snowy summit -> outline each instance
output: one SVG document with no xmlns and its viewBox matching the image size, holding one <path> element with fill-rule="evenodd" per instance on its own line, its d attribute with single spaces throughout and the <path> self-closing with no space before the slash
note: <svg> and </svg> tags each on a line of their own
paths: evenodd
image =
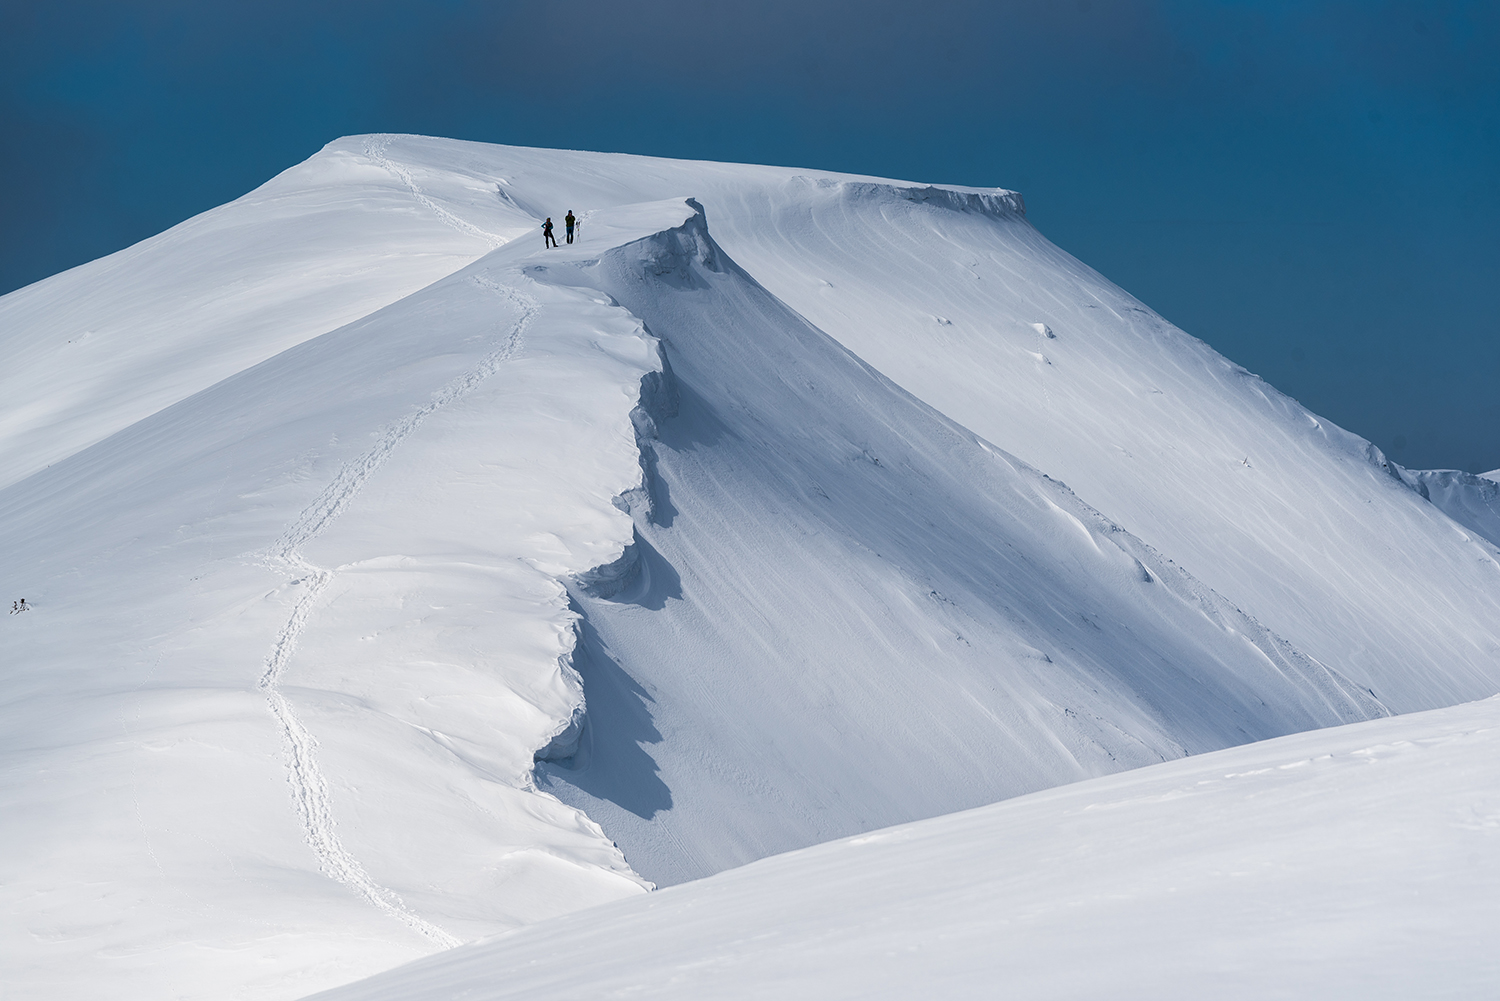
<svg viewBox="0 0 1500 1001">
<path fill-rule="evenodd" d="M 0 969 L 14 998 L 385 998 L 1478 997 L 1500 982 L 1500 773 L 1500 475 L 1406 470 L 1189 336 L 1038 234 L 1018 193 L 777 168 L 519 148 L 384 134 L 342 139 L 248 194 L 131 248 L 0 298 L 0 579 L 9 593 L 0 680 Z"/>
</svg>

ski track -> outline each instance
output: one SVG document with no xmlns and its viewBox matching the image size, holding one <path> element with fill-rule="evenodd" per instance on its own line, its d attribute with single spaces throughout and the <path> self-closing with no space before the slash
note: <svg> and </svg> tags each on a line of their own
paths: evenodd
<svg viewBox="0 0 1500 1001">
<path fill-rule="evenodd" d="M 365 145 L 365 153 L 372 161 L 398 178 L 408 189 L 414 199 L 434 213 L 444 223 L 465 234 L 487 241 L 493 249 L 507 242 L 503 237 L 488 232 L 456 216 L 425 195 L 415 181 L 410 171 L 403 165 L 387 158 L 384 154 L 393 137 L 385 133 L 370 138 Z"/>
<path fill-rule="evenodd" d="M 473 283 L 511 301 L 522 310 L 503 345 L 486 356 L 476 367 L 439 389 L 427 404 L 386 428 L 367 451 L 344 465 L 334 479 L 262 556 L 273 572 L 292 574 L 304 588 L 289 618 L 277 634 L 257 687 L 266 696 L 270 713 L 281 729 L 287 748 L 288 777 L 295 807 L 308 841 L 324 874 L 351 887 L 371 904 L 442 947 L 454 947 L 462 941 L 411 911 L 397 893 L 376 883 L 342 843 L 338 835 L 327 783 L 316 761 L 317 740 L 298 718 L 290 702 L 280 690 L 280 683 L 317 602 L 338 571 L 316 566 L 303 556 L 300 548 L 318 536 L 343 512 L 394 450 L 435 412 L 465 397 L 521 349 L 524 331 L 540 308 L 536 300 L 484 276 L 473 276 Z"/>
</svg>

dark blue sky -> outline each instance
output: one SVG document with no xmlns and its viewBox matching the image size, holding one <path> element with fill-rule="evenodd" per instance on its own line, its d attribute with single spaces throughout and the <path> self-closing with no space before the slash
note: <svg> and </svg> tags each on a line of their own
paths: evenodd
<svg viewBox="0 0 1500 1001">
<path fill-rule="evenodd" d="M 1228 356 L 1414 467 L 1500 468 L 1500 3 L 1081 0 L 899 3 L 804 0 L 543 0 L 504 2 L 43 2 L 0 0 L 0 293 L 117 249 L 244 192 L 341 134 L 397 130 L 500 142 L 819 167 L 923 180 L 1016 187 L 1026 195 L 1031 219 L 1051 238 Z"/>
</svg>

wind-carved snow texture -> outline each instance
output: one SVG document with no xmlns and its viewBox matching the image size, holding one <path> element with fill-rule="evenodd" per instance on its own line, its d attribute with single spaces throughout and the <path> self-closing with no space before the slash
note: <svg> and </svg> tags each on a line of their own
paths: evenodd
<svg viewBox="0 0 1500 1001">
<path fill-rule="evenodd" d="M 424 194 L 408 168 L 384 155 L 393 137 L 388 134 L 373 135 L 365 144 L 364 151 L 373 162 L 394 175 L 408 188 L 414 199 L 434 213 L 444 223 L 461 232 L 488 242 L 492 248 L 502 245 L 505 241 L 503 237 L 486 231 L 451 213 Z"/>
<path fill-rule="evenodd" d="M 424 406 L 387 428 L 366 452 L 344 465 L 329 486 L 307 507 L 265 554 L 268 567 L 296 577 L 292 584 L 304 586 L 288 620 L 277 635 L 257 686 L 266 696 L 269 709 L 282 731 L 287 750 L 287 770 L 294 803 L 308 842 L 326 875 L 351 887 L 374 906 L 445 948 L 457 945 L 462 941 L 411 911 L 396 893 L 376 883 L 338 837 L 327 783 L 316 760 L 317 740 L 300 720 L 279 686 L 318 600 L 338 571 L 314 565 L 301 552 L 302 547 L 322 533 L 347 507 L 394 450 L 432 414 L 469 394 L 521 348 L 524 332 L 537 311 L 538 303 L 521 293 L 483 276 L 473 276 L 471 281 L 515 303 L 522 311 L 502 344 L 468 372 L 443 387 Z"/>
</svg>

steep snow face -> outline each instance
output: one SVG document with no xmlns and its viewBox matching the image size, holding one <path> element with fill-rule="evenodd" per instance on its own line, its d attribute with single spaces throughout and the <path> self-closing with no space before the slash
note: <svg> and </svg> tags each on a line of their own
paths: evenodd
<svg viewBox="0 0 1500 1001">
<path fill-rule="evenodd" d="M 590 709 L 581 753 L 548 769 L 549 789 L 602 824 L 641 874 L 658 883 L 681 882 L 773 853 L 899 821 L 941 813 L 1076 779 L 1268 736 L 1382 714 L 1376 699 L 1301 655 L 1053 482 L 915 401 L 767 293 L 720 251 L 699 216 L 686 225 L 582 267 L 546 267 L 548 280 L 604 289 L 664 340 L 673 382 L 647 428 L 647 491 L 630 499 L 637 529 L 634 575 L 574 592 L 588 619 L 579 660 Z"/>
<path fill-rule="evenodd" d="M 994 218 L 944 199 L 843 182 L 789 181 L 798 198 L 758 192 L 741 202 L 724 201 L 721 241 L 765 286 L 868 362 L 960 423 L 1069 484 L 1080 495 L 1289 640 L 1367 687 L 1398 712 L 1492 695 L 1500 678 L 1500 563 L 1495 545 L 1462 532 L 1404 484 L 1379 450 L 1318 417 L 1168 322 L 1045 240 L 1016 216 Z"/>
<path fill-rule="evenodd" d="M 320 996 L 319 1001 L 424 1001 L 460 997 L 477 1001 L 547 997 L 868 999 L 1025 997 L 1030 998 L 1469 998 L 1488 995 L 1500 976 L 1494 900 L 1500 891 L 1500 700 L 1285 737 L 1041 792 L 968 812 L 884 830 L 764 860 L 699 882 L 547 922 L 467 946 Z"/>
</svg>

